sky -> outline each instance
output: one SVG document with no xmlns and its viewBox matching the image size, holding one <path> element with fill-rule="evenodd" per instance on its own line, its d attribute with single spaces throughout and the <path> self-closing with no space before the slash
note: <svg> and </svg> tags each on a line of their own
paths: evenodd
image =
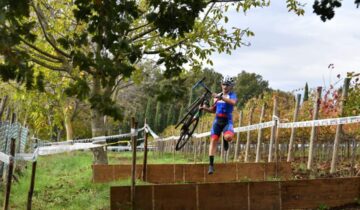
<svg viewBox="0 0 360 210">
<path fill-rule="evenodd" d="M 328 87 L 337 81 L 337 75 L 340 74 L 342 79 L 350 71 L 360 72 L 360 27 L 359 23 L 360 17 L 360 7 L 358 10 L 353 0 L 344 0 L 341 8 L 337 8 L 335 12 L 335 17 L 331 21 L 322 22 L 319 16 L 313 13 L 312 5 L 315 0 L 301 0 L 301 2 L 306 3 L 304 16 L 298 16 L 295 14 L 287 11 L 285 0 L 273 0 L 270 7 L 252 9 L 244 15 L 231 11 L 227 13 L 229 20 L 226 27 L 236 26 L 242 29 L 248 28 L 255 33 L 254 37 L 244 39 L 252 44 L 252 46 L 239 48 L 230 55 L 224 54 L 215 54 L 211 56 L 214 63 L 213 69 L 223 75 L 235 76 L 243 70 L 261 75 L 263 79 L 269 81 L 269 86 L 274 89 L 278 89 L 286 91 L 293 91 L 304 87 L 306 81 L 310 87 L 314 88 L 318 86 Z M 333 64 L 333 68 L 328 68 L 329 64 Z M 340 80 L 337 85 L 343 85 Z"/>
</svg>

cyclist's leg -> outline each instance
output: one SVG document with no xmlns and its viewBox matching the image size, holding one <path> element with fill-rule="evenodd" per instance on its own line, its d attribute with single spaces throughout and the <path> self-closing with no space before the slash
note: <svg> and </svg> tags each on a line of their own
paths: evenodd
<svg viewBox="0 0 360 210">
<path fill-rule="evenodd" d="M 214 156 L 216 154 L 217 148 L 218 139 L 219 139 L 221 132 L 221 128 L 218 124 L 216 119 L 215 119 L 212 126 L 211 131 L 210 143 L 209 148 L 209 156 Z"/>
<path fill-rule="evenodd" d="M 214 157 L 216 153 L 217 148 L 217 144 L 221 131 L 221 130 L 218 124 L 217 123 L 216 118 L 213 123 L 213 125 L 211 129 L 211 133 L 209 149 L 209 167 L 208 174 L 213 174 L 214 170 Z"/>
<path fill-rule="evenodd" d="M 228 124 L 224 127 L 223 132 L 223 134 L 224 140 L 228 141 L 232 141 L 234 136 L 234 131 L 233 124 L 232 122 L 228 122 Z"/>
</svg>

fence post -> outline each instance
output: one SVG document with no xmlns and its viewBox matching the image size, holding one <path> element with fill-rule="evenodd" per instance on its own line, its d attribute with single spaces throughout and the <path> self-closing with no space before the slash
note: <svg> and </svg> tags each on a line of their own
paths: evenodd
<svg viewBox="0 0 360 210">
<path fill-rule="evenodd" d="M 311 131 L 310 141 L 309 148 L 308 161 L 307 165 L 307 169 L 311 169 L 313 159 L 314 141 L 314 140 L 316 136 L 316 130 L 317 130 L 316 126 L 313 125 Z M 313 120 L 317 120 L 318 119 L 319 109 L 320 104 L 322 87 L 318 87 L 315 101 L 314 106 Z"/>
<path fill-rule="evenodd" d="M 260 160 L 260 155 L 261 157 L 260 152 L 261 142 L 262 134 L 262 130 L 260 127 L 258 130 L 258 135 L 256 151 L 256 157 L 255 161 L 257 164 Z M 266 103 L 264 103 L 262 107 L 261 112 L 259 123 L 262 123 L 263 121 L 263 120 L 265 113 Z"/>
<path fill-rule="evenodd" d="M 330 173 L 333 174 L 336 170 L 337 154 L 340 138 L 341 133 L 342 135 L 342 125 L 340 124 L 338 124 L 336 128 L 335 140 L 334 141 L 332 159 Z M 341 100 L 340 103 L 339 117 L 343 117 L 344 113 L 344 106 L 345 108 L 347 98 L 350 80 L 350 78 L 345 78 L 343 87 Z"/>
<path fill-rule="evenodd" d="M 249 155 L 250 143 L 251 132 L 249 129 L 247 132 L 247 140 L 245 149 L 245 153 L 244 162 L 248 162 L 249 157 L 247 156 Z M 249 115 L 249 119 L 248 123 L 249 127 L 252 123 L 253 113 L 255 108 L 254 107 L 253 105 L 250 109 Z"/>
<path fill-rule="evenodd" d="M 143 167 L 142 180 L 145 181 L 146 181 L 147 171 L 147 161 L 148 145 L 148 135 L 147 130 L 146 117 L 144 120 L 144 152 L 143 163 Z"/>
<path fill-rule="evenodd" d="M 272 162 L 272 158 L 273 146 L 276 133 L 276 129 L 277 130 L 275 125 L 274 125 L 271 130 L 271 133 L 269 145 L 269 151 L 268 162 Z M 274 121 L 274 116 L 277 116 L 277 111 L 278 113 L 277 108 L 278 110 L 277 96 L 274 96 L 273 101 L 273 114 L 272 118 Z"/>
<path fill-rule="evenodd" d="M 136 130 L 137 126 L 137 122 L 135 122 L 135 118 L 133 117 L 132 116 L 131 123 L 131 131 L 132 149 L 132 161 L 131 180 L 131 197 L 132 209 L 136 209 L 135 197 L 135 193 L 136 175 L 136 155 L 137 137 L 137 132 Z"/>
<path fill-rule="evenodd" d="M 237 138 L 235 146 L 234 163 L 238 158 L 239 149 L 240 139 L 240 132 L 237 133 Z M 239 122 L 238 126 L 241 127 L 243 115 L 242 109 L 239 113 Z"/>
<path fill-rule="evenodd" d="M 28 195 L 27 206 L 27 210 L 31 210 L 32 206 L 32 200 L 33 194 L 35 183 L 35 179 L 36 169 L 37 161 L 36 158 L 32 164 L 31 181 L 29 190 Z M 36 144 L 37 145 L 38 145 L 38 141 L 37 139 L 35 140 Z M 36 145 L 36 148 L 35 149 L 38 147 Z"/>
<path fill-rule="evenodd" d="M 293 144 L 295 136 L 296 129 L 297 128 L 293 127 L 291 129 L 291 134 L 289 142 L 288 154 L 287 161 L 288 162 L 292 161 L 292 156 Z M 298 118 L 299 109 L 301 97 L 301 94 L 297 94 L 296 101 L 296 103 L 293 118 L 293 122 L 296 122 Z"/>
<path fill-rule="evenodd" d="M 11 188 L 11 185 L 13 173 L 14 160 L 15 152 L 15 139 L 13 138 L 11 138 L 10 147 L 10 153 L 11 159 L 8 168 L 7 180 L 6 187 L 5 195 L 4 206 L 4 210 L 8 210 L 9 208 L 9 204 Z"/>
</svg>

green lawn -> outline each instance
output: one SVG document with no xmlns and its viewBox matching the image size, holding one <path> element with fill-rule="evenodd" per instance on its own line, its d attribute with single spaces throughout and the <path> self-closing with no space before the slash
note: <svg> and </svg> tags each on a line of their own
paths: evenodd
<svg viewBox="0 0 360 210">
<path fill-rule="evenodd" d="M 55 155 L 38 157 L 35 186 L 33 201 L 33 209 L 76 210 L 89 209 L 93 210 L 106 209 L 110 209 L 109 191 L 111 185 L 130 185 L 130 180 L 124 180 L 110 183 L 100 184 L 96 184 L 92 182 L 92 172 L 91 168 L 92 160 L 92 152 L 77 152 L 67 153 Z M 27 168 L 24 170 L 22 175 L 16 175 L 19 179 L 19 183 L 13 182 L 10 201 L 11 203 L 11 209 L 26 209 L 28 192 L 30 183 L 31 169 L 31 163 L 27 163 Z M 149 153 L 149 158 L 148 163 L 184 163 L 190 161 L 182 157 L 178 156 L 174 159 L 173 154 L 165 154 L 161 155 Z M 109 152 L 109 164 L 131 164 L 131 152 Z M 0 200 L 2 207 L 4 198 L 4 184 L 0 188 L 1 193 Z M 138 152 L 138 164 L 142 163 L 143 152 Z M 144 184 L 139 181 L 138 184 Z"/>
</svg>

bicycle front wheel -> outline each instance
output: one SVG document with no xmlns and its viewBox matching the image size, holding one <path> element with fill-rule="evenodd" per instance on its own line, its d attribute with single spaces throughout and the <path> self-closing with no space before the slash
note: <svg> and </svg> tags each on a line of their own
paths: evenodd
<svg viewBox="0 0 360 210">
<path fill-rule="evenodd" d="M 198 116 L 194 117 L 194 115 L 188 115 L 186 120 L 185 121 L 185 122 L 181 129 L 180 136 L 176 144 L 176 148 L 175 148 L 177 151 L 184 147 L 192 135 L 195 130 L 197 126 L 199 121 L 199 117 Z"/>
</svg>

